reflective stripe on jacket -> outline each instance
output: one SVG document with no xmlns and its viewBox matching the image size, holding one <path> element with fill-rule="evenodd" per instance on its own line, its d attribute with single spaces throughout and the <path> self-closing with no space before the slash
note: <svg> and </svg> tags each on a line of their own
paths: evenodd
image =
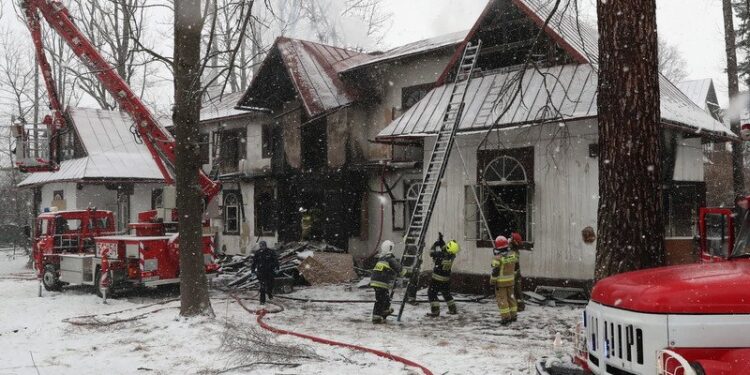
<svg viewBox="0 0 750 375">
<path fill-rule="evenodd" d="M 514 285 L 515 277 L 515 266 L 518 261 L 518 256 L 517 252 L 511 250 L 504 254 L 495 256 L 492 262 L 492 275 L 490 279 L 490 283 L 495 285 L 498 287 L 506 287 Z"/>
<path fill-rule="evenodd" d="M 390 254 L 379 259 L 372 271 L 370 286 L 373 287 L 391 289 L 396 277 L 402 273 L 402 269 L 401 265 L 394 255 Z"/>
<path fill-rule="evenodd" d="M 455 258 L 455 255 L 449 253 L 443 248 L 439 248 L 434 250 L 430 254 L 434 263 L 432 278 L 437 281 L 445 282 L 450 280 L 452 269 L 452 264 Z"/>
</svg>

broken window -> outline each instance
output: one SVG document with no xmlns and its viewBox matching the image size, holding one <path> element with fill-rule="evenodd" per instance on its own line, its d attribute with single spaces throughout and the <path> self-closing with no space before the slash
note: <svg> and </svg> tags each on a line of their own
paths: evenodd
<svg viewBox="0 0 750 375">
<path fill-rule="evenodd" d="M 246 158 L 246 130 L 244 129 L 223 130 L 220 134 L 220 147 L 219 151 L 220 159 L 220 172 L 223 174 L 238 172 L 239 170 L 239 160 Z"/>
<path fill-rule="evenodd" d="M 256 235 L 268 236 L 272 236 L 276 228 L 276 208 L 275 187 L 271 184 L 266 184 L 258 183 L 255 185 L 254 196 L 254 203 L 255 231 Z"/>
<path fill-rule="evenodd" d="M 470 188 L 475 189 L 484 218 L 493 236 L 502 235 L 508 237 L 513 232 L 520 232 L 526 241 L 532 241 L 532 232 L 531 227 L 533 200 L 533 183 L 528 172 L 533 171 L 533 147 L 520 149 L 488 151 L 480 151 L 479 156 L 480 168 L 480 183 L 478 187 L 469 187 L 465 194 L 465 205 L 469 207 L 477 207 L 476 199 Z M 480 213 L 476 209 L 473 214 L 466 212 L 466 229 L 472 229 L 474 237 L 481 242 L 477 246 L 491 246 L 490 236 L 485 229 Z"/>
<path fill-rule="evenodd" d="M 263 159 L 267 159 L 273 157 L 273 143 L 274 145 L 273 136 L 273 129 L 272 125 L 268 124 L 262 126 L 262 135 L 261 155 Z"/>
<path fill-rule="evenodd" d="M 223 230 L 224 234 L 239 234 L 240 214 L 240 203 L 239 192 L 233 191 L 225 191 L 224 194 L 223 217 Z"/>
<path fill-rule="evenodd" d="M 301 142 L 302 164 L 303 168 L 307 170 L 312 170 L 323 169 L 327 167 L 327 122 L 324 116 L 301 126 Z"/>
<path fill-rule="evenodd" d="M 665 228 L 665 236 L 672 238 L 691 238 L 698 234 L 696 232 L 699 207 L 703 206 L 705 188 L 704 183 L 698 182 L 677 182 L 665 188 L 663 192 L 666 223 Z"/>
<path fill-rule="evenodd" d="M 410 108 L 418 103 L 421 99 L 425 97 L 434 86 L 434 83 L 427 83 L 429 84 L 424 84 L 406 87 L 402 88 L 401 113 L 405 112 Z"/>
</svg>

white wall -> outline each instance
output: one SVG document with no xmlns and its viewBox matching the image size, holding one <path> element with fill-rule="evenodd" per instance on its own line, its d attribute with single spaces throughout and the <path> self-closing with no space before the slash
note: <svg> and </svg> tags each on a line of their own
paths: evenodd
<svg viewBox="0 0 750 375">
<path fill-rule="evenodd" d="M 587 279 L 593 277 L 594 254 L 595 246 L 583 244 L 580 231 L 587 226 L 596 227 L 596 213 L 598 201 L 598 170 L 597 159 L 589 157 L 588 145 L 596 142 L 596 123 L 590 120 L 566 125 L 568 136 L 552 135 L 559 131 L 557 124 L 540 127 L 501 131 L 500 136 L 504 148 L 534 147 L 534 189 L 532 223 L 533 239 L 536 245 L 532 252 L 522 251 L 521 258 L 524 274 L 530 276 L 556 278 Z M 463 273 L 482 274 L 489 272 L 491 257 L 491 248 L 477 248 L 476 242 L 465 240 L 465 186 L 476 184 L 477 158 L 477 148 L 485 133 L 457 137 L 461 154 L 454 147 L 438 197 L 438 201 L 428 230 L 427 244 L 437 238 L 437 232 L 443 232 L 447 239 L 457 239 L 463 247 L 454 264 L 454 271 Z M 497 134 L 492 134 L 485 148 L 496 149 Z M 434 136 L 425 143 L 425 163 L 428 159 Z M 425 268 L 431 267 L 430 260 L 426 259 Z M 461 156 L 466 164 L 465 169 Z"/>
<path fill-rule="evenodd" d="M 272 246 L 278 241 L 276 233 L 272 236 L 256 236 L 255 228 L 254 191 L 254 183 L 250 182 L 248 183 L 242 182 L 240 186 L 243 200 L 246 220 L 244 223 L 240 221 L 240 234 L 223 234 L 223 216 L 217 219 L 212 220 L 212 225 L 218 229 L 218 242 L 217 249 L 221 250 L 224 245 L 227 254 L 248 254 L 250 249 L 254 249 L 257 243 L 262 240 L 267 242 L 269 246 Z M 223 190 L 237 190 L 237 183 L 227 183 L 223 186 Z M 223 203 L 223 196 L 219 195 L 218 199 Z"/>
<path fill-rule="evenodd" d="M 54 191 L 63 190 L 64 198 L 66 205 L 66 209 L 76 209 L 77 205 L 76 194 L 77 196 L 76 183 L 70 182 L 65 183 L 52 183 L 41 186 L 41 194 L 40 211 L 45 208 L 52 206 L 53 195 Z"/>
<path fill-rule="evenodd" d="M 52 183 L 42 186 L 41 191 L 41 198 L 40 209 L 51 206 L 53 192 L 59 190 L 63 190 L 66 203 L 66 210 L 85 209 L 91 207 L 95 207 L 101 210 L 109 210 L 117 213 L 117 191 L 108 189 L 102 184 L 83 184 L 81 189 L 77 188 L 78 183 L 72 182 L 64 183 Z M 163 184 L 151 183 L 144 183 L 142 184 L 134 184 L 133 195 L 130 196 L 130 209 L 129 222 L 136 222 L 138 213 L 144 211 L 151 210 L 151 189 L 163 187 Z"/>
</svg>

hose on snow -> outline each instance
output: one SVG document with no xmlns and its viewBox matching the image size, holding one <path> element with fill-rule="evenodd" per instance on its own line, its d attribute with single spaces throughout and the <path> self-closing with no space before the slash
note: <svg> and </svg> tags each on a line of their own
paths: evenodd
<svg viewBox="0 0 750 375">
<path fill-rule="evenodd" d="M 243 304 L 241 300 L 235 297 L 239 305 L 243 307 L 246 311 L 257 314 L 257 322 L 262 328 L 278 335 L 289 335 L 310 340 L 314 342 L 320 343 L 328 345 L 342 347 L 357 351 L 373 354 L 389 360 L 399 362 L 407 366 L 418 368 L 426 375 L 434 375 L 431 371 L 424 366 L 405 358 L 382 351 L 362 346 L 340 342 L 302 333 L 276 328 L 264 322 L 263 318 L 271 312 L 264 309 L 258 310 L 249 309 Z"/>
</svg>

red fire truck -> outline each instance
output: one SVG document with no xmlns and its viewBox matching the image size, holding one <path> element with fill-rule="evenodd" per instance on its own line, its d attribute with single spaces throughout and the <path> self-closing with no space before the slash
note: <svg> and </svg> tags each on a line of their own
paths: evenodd
<svg viewBox="0 0 750 375">
<path fill-rule="evenodd" d="M 33 248 L 34 266 L 46 289 L 52 290 L 60 289 L 63 284 L 99 285 L 99 279 L 108 276 L 108 288 L 117 289 L 138 286 L 153 286 L 179 282 L 179 239 L 177 235 L 178 216 L 175 207 L 175 191 L 173 186 L 167 186 L 164 190 L 162 207 L 138 214 L 138 223 L 128 224 L 132 234 L 115 233 L 113 212 L 92 209 L 56 212 L 53 208 L 37 217 Z M 16 164 L 21 171 L 30 172 L 57 171 L 59 167 L 59 136 L 66 125 L 51 69 L 44 51 L 41 24 L 42 17 L 55 30 L 119 104 L 120 109 L 129 114 L 134 123 L 133 130 L 148 149 L 162 174 L 167 185 L 174 184 L 175 143 L 173 137 L 158 122 L 112 66 L 107 63 L 92 44 L 74 24 L 67 10 L 59 0 L 25 0 L 21 3 L 36 51 L 36 56 L 46 87 L 52 112 L 44 121 L 46 128 L 41 132 L 26 129 L 20 124 L 15 124 L 14 133 L 17 139 Z M 213 258 L 213 245 L 207 224 L 204 223 L 203 249 L 205 269 L 208 274 L 219 268 Z M 207 207 L 220 190 L 220 185 L 198 169 L 199 182 Z M 32 152 L 31 144 L 43 139 L 47 142 L 42 153 L 39 147 Z"/>
<path fill-rule="evenodd" d="M 747 209 L 748 198 L 739 202 L 741 214 L 736 215 L 731 209 L 703 208 L 699 210 L 699 237 L 700 263 L 648 269 L 620 274 L 601 280 L 594 286 L 590 301 L 583 314 L 582 328 L 577 340 L 575 360 L 585 373 L 620 375 L 727 375 L 750 374 L 750 213 Z M 541 361 L 537 366 L 537 373 L 554 375 L 574 373 L 564 366 L 547 368 Z M 735 235 L 735 217 L 740 221 Z"/>
</svg>

